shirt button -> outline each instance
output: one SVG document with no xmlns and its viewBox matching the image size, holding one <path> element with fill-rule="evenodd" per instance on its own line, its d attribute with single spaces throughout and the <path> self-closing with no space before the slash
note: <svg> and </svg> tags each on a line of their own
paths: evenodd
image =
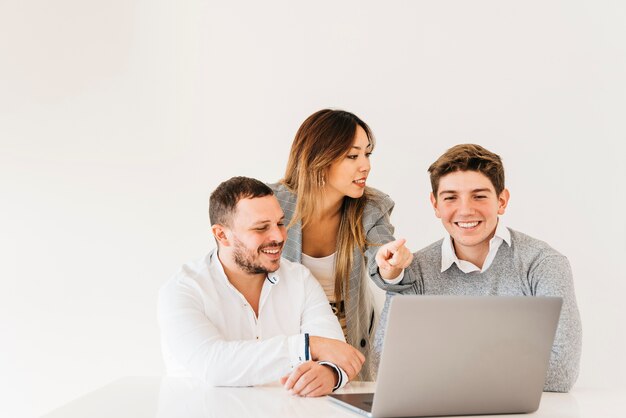
<svg viewBox="0 0 626 418">
<path fill-rule="evenodd" d="M 366 346 L 366 341 L 365 339 L 361 339 L 360 344 L 360 345 L 362 348 Z"/>
</svg>

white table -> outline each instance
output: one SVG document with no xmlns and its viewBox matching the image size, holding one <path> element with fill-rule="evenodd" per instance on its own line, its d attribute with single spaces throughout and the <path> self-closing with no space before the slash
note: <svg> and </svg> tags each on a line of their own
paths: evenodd
<svg viewBox="0 0 626 418">
<path fill-rule="evenodd" d="M 348 417 L 355 418 L 359 415 L 341 407 L 324 398 L 302 398 L 290 395 L 278 384 L 257 387 L 229 388 L 204 386 L 187 379 L 148 377 L 125 377 L 50 412 L 44 418 L 201 418 L 217 417 L 234 418 L 257 417 Z M 527 416 L 534 418 L 575 418 L 626 417 L 626 389 L 597 389 L 575 388 L 570 394 L 544 393 L 539 410 Z M 371 392 L 375 388 L 372 382 L 354 382 L 345 387 L 341 392 Z M 510 415 L 518 418 L 526 415 Z"/>
</svg>

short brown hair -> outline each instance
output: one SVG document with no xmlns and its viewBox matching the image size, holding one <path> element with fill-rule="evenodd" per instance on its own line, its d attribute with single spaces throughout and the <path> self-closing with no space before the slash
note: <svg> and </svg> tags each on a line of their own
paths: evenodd
<svg viewBox="0 0 626 418">
<path fill-rule="evenodd" d="M 209 201 L 209 217 L 211 225 L 219 224 L 226 226 L 231 226 L 230 224 L 238 202 L 242 199 L 248 199 L 273 195 L 272 189 L 264 183 L 256 179 L 247 177 L 237 176 L 223 182 L 211 193 Z"/>
<path fill-rule="evenodd" d="M 501 158 L 496 154 L 491 152 L 477 144 L 459 144 L 449 149 L 434 162 L 428 169 L 433 194 L 436 198 L 441 177 L 453 172 L 460 171 L 476 171 L 482 173 L 491 181 L 498 197 L 505 187 L 505 180 L 504 169 Z"/>
</svg>

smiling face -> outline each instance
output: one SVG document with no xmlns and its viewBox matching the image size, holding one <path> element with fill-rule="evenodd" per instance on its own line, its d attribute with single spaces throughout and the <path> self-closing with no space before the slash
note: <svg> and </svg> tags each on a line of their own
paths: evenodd
<svg viewBox="0 0 626 418">
<path fill-rule="evenodd" d="M 231 227 L 222 227 L 226 240 L 222 245 L 228 248 L 233 261 L 240 270 L 248 274 L 265 274 L 276 271 L 280 265 L 280 259 L 286 235 L 286 228 L 284 224 L 284 214 L 275 196 L 272 195 L 249 199 L 242 199 L 237 203 L 236 210 L 231 222 Z"/>
<path fill-rule="evenodd" d="M 329 166 L 326 182 L 326 194 L 341 200 L 345 196 L 353 198 L 358 198 L 362 196 L 365 190 L 366 180 L 370 170 L 370 158 L 372 146 L 365 131 L 362 127 L 357 125 L 355 136 L 352 146 L 344 157 Z"/>
<path fill-rule="evenodd" d="M 498 222 L 498 215 L 504 214 L 509 198 L 509 193 L 506 188 L 498 196 L 493 185 L 487 176 L 477 171 L 455 171 L 440 177 L 437 196 L 431 195 L 431 201 L 437 217 L 441 219 L 443 225 L 452 238 L 458 259 L 467 260 L 476 259 L 477 256 L 484 257 L 488 254 L 490 240 L 493 236 Z"/>
</svg>

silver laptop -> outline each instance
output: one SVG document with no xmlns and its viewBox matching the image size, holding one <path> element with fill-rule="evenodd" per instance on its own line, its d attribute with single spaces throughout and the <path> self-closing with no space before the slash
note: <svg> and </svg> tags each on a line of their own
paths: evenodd
<svg viewBox="0 0 626 418">
<path fill-rule="evenodd" d="M 559 318 L 562 301 L 561 297 L 487 296 L 398 296 L 392 299 L 374 394 L 331 394 L 330 399 L 369 417 L 393 417 L 527 413 L 538 409 L 545 380 L 552 346 Z"/>
</svg>

